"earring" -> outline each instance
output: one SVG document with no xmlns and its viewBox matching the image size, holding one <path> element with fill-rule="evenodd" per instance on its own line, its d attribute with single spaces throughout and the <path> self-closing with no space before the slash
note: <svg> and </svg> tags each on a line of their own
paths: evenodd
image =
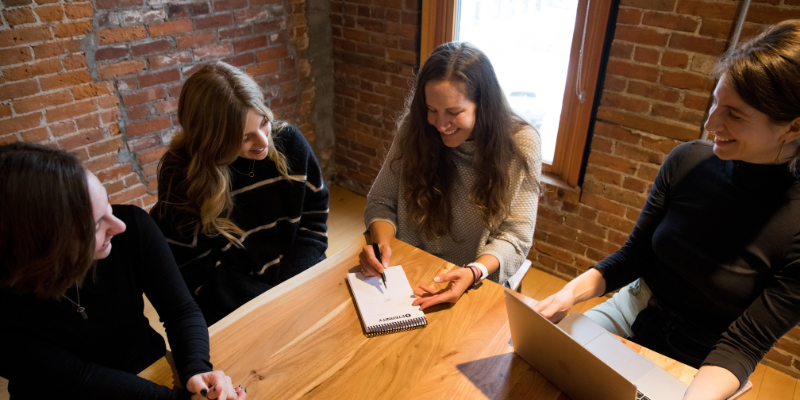
<svg viewBox="0 0 800 400">
<path fill-rule="evenodd" d="M 782 154 L 782 149 L 785 143 L 786 142 L 782 142 L 780 147 L 779 152 L 775 160 L 777 163 L 780 158 L 781 152 Z"/>
</svg>

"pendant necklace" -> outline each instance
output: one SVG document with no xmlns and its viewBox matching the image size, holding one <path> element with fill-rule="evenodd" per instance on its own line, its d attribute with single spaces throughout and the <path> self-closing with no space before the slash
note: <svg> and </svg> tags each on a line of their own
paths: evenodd
<svg viewBox="0 0 800 400">
<path fill-rule="evenodd" d="M 76 287 L 77 297 L 77 303 L 65 295 L 62 296 L 65 298 L 77 307 L 77 312 L 81 314 L 81 316 L 84 320 L 88 320 L 88 316 L 85 310 L 85 307 L 80 306 L 80 297 L 79 288 Z"/>
<path fill-rule="evenodd" d="M 245 174 L 239 171 L 235 168 L 234 168 L 232 164 L 229 165 L 233 170 L 242 175 L 248 176 L 252 178 L 253 176 L 254 178 L 254 170 L 255 160 L 253 160 L 251 166 L 251 172 L 250 170 L 249 174 Z"/>
</svg>

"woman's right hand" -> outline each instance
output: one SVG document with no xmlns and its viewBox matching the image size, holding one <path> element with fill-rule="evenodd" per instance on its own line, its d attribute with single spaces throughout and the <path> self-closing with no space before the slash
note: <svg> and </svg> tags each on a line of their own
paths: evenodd
<svg viewBox="0 0 800 400">
<path fill-rule="evenodd" d="M 381 253 L 381 260 L 377 259 L 371 244 L 364 247 L 359 255 L 359 261 L 362 269 L 362 273 L 367 276 L 379 276 L 389 265 L 392 251 L 390 245 L 388 244 L 379 244 L 379 248 Z"/>
<path fill-rule="evenodd" d="M 246 391 L 241 386 L 237 387 L 233 386 L 231 378 L 222 371 L 218 370 L 195 375 L 187 381 L 186 388 L 192 395 L 192 400 L 210 399 L 231 400 L 245 400 L 247 397 Z M 205 396 L 201 394 L 204 389 L 208 392 Z"/>
<path fill-rule="evenodd" d="M 553 323 L 557 323 L 562 319 L 567 316 L 568 312 L 575 303 L 575 297 L 571 288 L 567 286 L 555 294 L 539 302 L 533 309 L 538 312 Z"/>
</svg>

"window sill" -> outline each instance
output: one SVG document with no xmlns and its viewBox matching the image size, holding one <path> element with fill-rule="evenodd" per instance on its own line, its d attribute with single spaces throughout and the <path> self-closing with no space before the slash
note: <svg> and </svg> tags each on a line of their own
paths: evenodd
<svg viewBox="0 0 800 400">
<path fill-rule="evenodd" d="M 546 172 L 542 174 L 541 179 L 545 187 L 545 196 L 557 200 L 572 204 L 578 204 L 580 199 L 581 187 L 571 187 L 564 181 L 552 174 Z"/>
</svg>

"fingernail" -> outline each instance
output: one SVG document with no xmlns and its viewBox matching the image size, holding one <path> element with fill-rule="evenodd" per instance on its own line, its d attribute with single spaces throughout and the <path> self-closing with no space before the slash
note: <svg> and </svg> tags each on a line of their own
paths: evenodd
<svg viewBox="0 0 800 400">
<path fill-rule="evenodd" d="M 434 277 L 434 282 L 441 282 L 441 278 L 439 276 L 435 276 L 437 277 Z"/>
<path fill-rule="evenodd" d="M 247 393 L 246 387 L 245 389 L 244 387 L 244 392 Z"/>
<path fill-rule="evenodd" d="M 200 394 L 205 397 L 207 396 L 208 392 L 208 390 L 204 388 L 205 389 L 201 389 Z"/>
</svg>

